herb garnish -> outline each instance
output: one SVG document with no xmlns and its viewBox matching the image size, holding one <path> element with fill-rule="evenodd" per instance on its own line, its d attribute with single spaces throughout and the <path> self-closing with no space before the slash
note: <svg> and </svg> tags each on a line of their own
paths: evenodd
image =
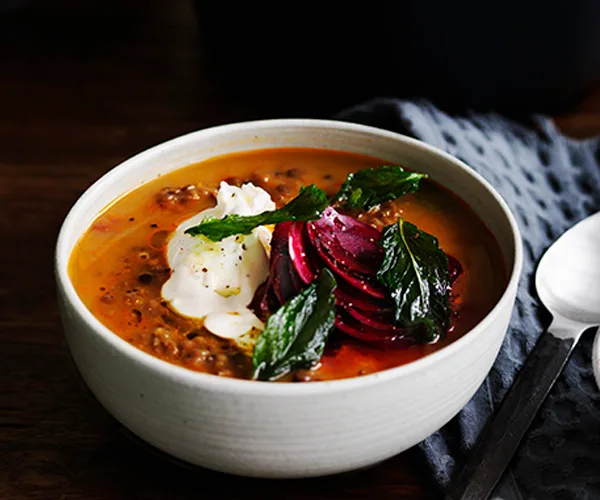
<svg viewBox="0 0 600 500">
<path fill-rule="evenodd" d="M 197 225 L 187 229 L 185 233 L 194 236 L 205 236 L 215 242 L 236 234 L 248 234 L 258 226 L 274 224 L 287 221 L 309 221 L 317 219 L 325 208 L 331 204 L 324 191 L 314 185 L 301 188 L 299 194 L 287 204 L 279 209 L 250 216 L 231 214 L 220 219 L 214 218 L 207 218 Z M 385 201 L 392 200 L 409 193 L 417 191 L 419 187 L 419 181 L 428 175 L 414 172 L 405 172 L 401 166 L 384 165 L 379 167 L 364 169 L 348 175 L 340 190 L 333 199 L 331 203 L 345 208 L 367 210 Z"/>
<path fill-rule="evenodd" d="M 254 372 L 253 380 L 275 380 L 296 369 L 307 369 L 318 363 L 322 356 L 328 336 L 333 328 L 335 319 L 335 295 L 336 281 L 330 271 L 324 268 L 317 279 L 307 288 L 291 299 L 269 318 L 264 329 L 260 334 L 255 345 L 253 355 Z"/>
<path fill-rule="evenodd" d="M 451 283 L 448 270 L 448 259 L 444 251 L 439 248 L 437 238 L 420 230 L 414 225 L 401 218 L 395 223 L 384 227 L 381 241 L 384 251 L 384 260 L 377 274 L 378 280 L 387 287 L 395 304 L 395 320 L 400 327 L 407 327 L 422 324 L 425 328 L 425 341 L 434 341 L 444 335 L 449 325 L 451 310 L 449 300 Z"/>
<path fill-rule="evenodd" d="M 187 229 L 184 233 L 194 236 L 203 235 L 213 241 L 219 241 L 230 236 L 238 234 L 248 234 L 258 226 L 274 224 L 287 221 L 310 221 L 318 218 L 323 210 L 328 206 L 329 201 L 324 191 L 314 185 L 310 185 L 301 188 L 299 194 L 287 204 L 281 208 L 273 211 L 266 211 L 257 215 L 247 216 L 232 214 L 228 215 L 221 219 L 213 218 L 207 218 L 197 225 Z"/>
<path fill-rule="evenodd" d="M 348 175 L 344 183 L 334 199 L 335 203 L 349 209 L 367 210 L 386 201 L 393 200 L 419 189 L 419 181 L 428 175 L 415 172 L 407 172 L 400 166 L 383 165 L 375 168 L 364 169 Z"/>
</svg>

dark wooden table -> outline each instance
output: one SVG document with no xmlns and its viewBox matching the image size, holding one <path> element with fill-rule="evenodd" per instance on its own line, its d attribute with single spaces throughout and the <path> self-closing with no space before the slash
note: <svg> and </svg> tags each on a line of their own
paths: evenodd
<svg viewBox="0 0 600 500">
<path fill-rule="evenodd" d="M 434 494 L 418 456 L 410 451 L 368 470 L 336 477 L 298 481 L 269 481 L 238 478 L 181 466 L 130 437 L 93 398 L 79 380 L 64 344 L 55 298 L 53 250 L 60 223 L 73 202 L 99 176 L 124 159 L 149 146 L 194 129 L 231 121 L 287 115 L 290 110 L 270 109 L 255 102 L 243 102 L 225 92 L 202 49 L 202 42 L 187 1 L 149 2 L 121 1 L 118 12 L 106 8 L 107 2 L 73 2 L 34 2 L 20 12 L 0 15 L 0 228 L 3 239 L 0 250 L 0 500 L 142 499 L 247 498 L 250 491 L 266 499 L 431 498 Z M 600 131 L 600 99 L 591 96 L 581 109 L 560 119 L 561 126 L 578 136 Z"/>
</svg>

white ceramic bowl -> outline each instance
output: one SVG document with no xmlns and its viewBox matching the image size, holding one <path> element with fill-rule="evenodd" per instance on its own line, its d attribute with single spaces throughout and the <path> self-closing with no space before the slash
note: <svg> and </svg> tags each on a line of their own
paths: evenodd
<svg viewBox="0 0 600 500">
<path fill-rule="evenodd" d="M 111 170 L 84 193 L 71 210 L 61 228 L 56 251 L 56 271 L 62 320 L 68 344 L 80 373 L 92 392 L 110 413 L 140 438 L 179 459 L 215 470 L 242 475 L 280 478 L 319 476 L 366 467 L 410 448 L 447 423 L 471 398 L 491 368 L 503 340 L 512 311 L 522 264 L 521 240 L 517 225 L 505 202 L 484 179 L 454 157 L 413 139 L 379 129 L 341 122 L 316 120 L 268 120 L 220 126 L 191 133 L 151 148 Z M 509 283 L 497 305 L 473 330 L 447 347 L 418 361 L 379 373 L 351 379 L 314 383 L 282 384 L 230 379 L 186 370 L 140 351 L 104 327 L 81 302 L 68 276 L 66 267 L 73 247 L 98 214 L 112 200 L 161 174 L 224 153 L 271 147 L 318 147 L 371 155 L 424 172 L 468 202 L 495 235 L 503 252 Z"/>
</svg>

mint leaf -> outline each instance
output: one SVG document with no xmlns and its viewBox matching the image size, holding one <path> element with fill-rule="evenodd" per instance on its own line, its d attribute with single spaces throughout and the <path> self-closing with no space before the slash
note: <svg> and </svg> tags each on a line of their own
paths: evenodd
<svg viewBox="0 0 600 500">
<path fill-rule="evenodd" d="M 301 188 L 298 195 L 282 208 L 272 211 L 265 211 L 258 215 L 246 216 L 231 214 L 221 219 L 213 218 L 207 218 L 198 225 L 189 228 L 184 232 L 193 236 L 203 235 L 213 241 L 219 241 L 230 236 L 238 234 L 248 234 L 257 227 L 263 225 L 275 224 L 287 221 L 308 221 L 317 219 L 329 203 L 327 196 L 324 191 L 314 185 Z"/>
<path fill-rule="evenodd" d="M 334 291 L 336 287 L 335 279 L 329 270 L 324 268 L 317 279 L 307 288 L 291 299 L 269 318 L 264 329 L 260 334 L 255 345 L 253 355 L 254 373 L 252 377 L 256 380 L 275 380 L 297 369 L 306 369 L 315 365 L 321 359 L 328 336 L 334 326 L 335 314 L 335 302 Z"/>
<path fill-rule="evenodd" d="M 335 203 L 349 209 L 367 210 L 386 201 L 393 200 L 419 189 L 419 183 L 422 178 L 427 178 L 426 174 L 411 172 L 406 172 L 401 166 L 393 166 L 385 165 L 379 167 L 364 169 L 348 175 L 344 183 L 334 199 Z"/>
<path fill-rule="evenodd" d="M 451 283 L 449 275 L 447 255 L 439 248 L 437 238 L 422 231 L 412 224 L 400 218 L 398 222 L 385 227 L 383 231 L 381 241 L 384 251 L 384 259 L 377 275 L 378 280 L 387 287 L 395 304 L 395 319 L 399 326 L 404 327 L 423 325 L 425 333 L 424 341 L 431 342 L 445 335 L 449 325 L 451 312 L 450 303 L 450 291 Z"/>
</svg>

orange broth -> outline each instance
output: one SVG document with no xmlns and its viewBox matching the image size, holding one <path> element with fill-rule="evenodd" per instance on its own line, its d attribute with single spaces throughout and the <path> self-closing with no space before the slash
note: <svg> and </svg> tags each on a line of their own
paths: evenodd
<svg viewBox="0 0 600 500">
<path fill-rule="evenodd" d="M 96 318 L 117 335 L 139 348 L 161 359 L 192 369 L 229 377 L 246 378 L 250 376 L 251 360 L 230 341 L 214 337 L 197 321 L 179 316 L 161 299 L 161 287 L 170 274 L 164 252 L 168 234 L 187 218 L 214 205 L 214 195 L 221 180 L 238 184 L 250 181 L 268 191 L 279 207 L 295 196 L 301 185 L 315 184 L 334 195 L 350 172 L 385 164 L 382 160 L 354 154 L 307 148 L 287 148 L 262 150 L 224 155 L 165 174 L 133 190 L 111 204 L 97 218 L 76 245 L 69 262 L 69 273 L 78 295 Z M 501 252 L 493 236 L 474 212 L 460 199 L 431 180 L 425 180 L 418 192 L 384 204 L 378 209 L 362 215 L 361 219 L 379 228 L 394 221 L 400 215 L 423 230 L 436 236 L 442 249 L 461 263 L 463 272 L 453 286 L 454 301 L 452 306 L 458 313 L 454 326 L 445 338 L 433 344 L 397 349 L 379 349 L 346 337 L 312 369 L 299 371 L 284 380 L 301 381 L 338 379 L 367 374 L 408 363 L 446 346 L 474 327 L 494 306 L 505 288 L 506 278 Z"/>
</svg>

